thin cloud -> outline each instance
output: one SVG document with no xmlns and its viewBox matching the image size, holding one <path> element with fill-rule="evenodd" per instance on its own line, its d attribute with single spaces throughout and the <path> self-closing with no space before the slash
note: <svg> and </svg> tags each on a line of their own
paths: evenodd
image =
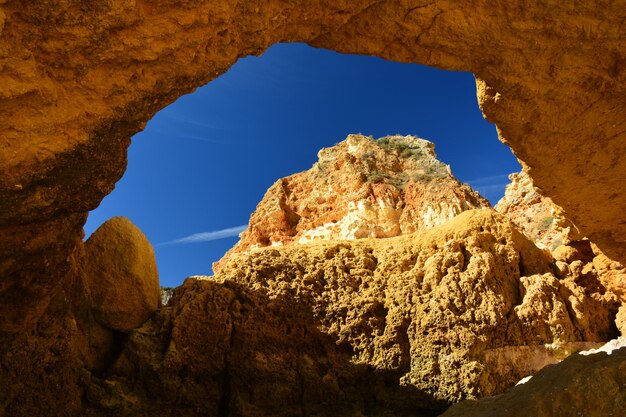
<svg viewBox="0 0 626 417">
<path fill-rule="evenodd" d="M 227 142 L 206 137 L 203 136 L 191 135 L 180 133 L 174 133 L 164 132 L 160 130 L 152 129 L 149 133 L 171 138 L 175 138 L 188 139 L 197 140 L 217 144 L 227 144 Z"/>
<path fill-rule="evenodd" d="M 176 115 L 172 112 L 168 112 L 170 113 L 163 114 L 162 117 L 171 121 L 184 124 L 196 126 L 206 129 L 222 130 L 222 128 L 216 125 L 198 121 L 197 120 L 193 120 Z"/>
<path fill-rule="evenodd" d="M 503 175 L 490 176 L 478 178 L 472 180 L 466 181 L 469 185 L 490 184 L 496 183 L 499 184 L 506 184 L 510 182 L 508 178 L 510 174 L 501 174 Z"/>
<path fill-rule="evenodd" d="M 173 245 L 178 244 L 196 243 L 212 241 L 237 236 L 247 228 L 247 225 L 238 226 L 215 231 L 207 232 L 196 233 L 185 237 L 170 241 L 158 244 L 157 246 Z"/>
</svg>

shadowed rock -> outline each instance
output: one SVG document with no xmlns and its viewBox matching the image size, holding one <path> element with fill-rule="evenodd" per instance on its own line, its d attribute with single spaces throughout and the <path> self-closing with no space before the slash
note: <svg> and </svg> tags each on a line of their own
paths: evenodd
<svg viewBox="0 0 626 417">
<path fill-rule="evenodd" d="M 92 405 L 116 407 L 136 416 L 171 408 L 173 414 L 193 410 L 210 415 L 276 416 L 289 415 L 349 416 L 360 413 L 370 416 L 409 415 L 440 411 L 453 402 L 502 392 L 522 378 L 578 349 L 595 346 L 616 334 L 612 321 L 612 299 L 582 289 L 573 282 L 553 277 L 548 257 L 500 215 L 488 209 L 466 211 L 449 222 L 418 233 L 393 238 L 321 242 L 263 249 L 234 255 L 216 277 L 191 277 L 174 294 L 168 305 L 141 328 L 134 330 L 107 377 L 90 386 Z"/>
<path fill-rule="evenodd" d="M 82 272 L 92 308 L 98 321 L 107 327 L 121 331 L 129 331 L 141 324 L 153 314 L 161 303 L 161 294 L 156 263 L 152 246 L 140 230 L 129 219 L 122 217 L 114 217 L 101 225 L 85 243 L 84 260 Z"/>
<path fill-rule="evenodd" d="M 557 365 L 546 367 L 524 384 L 515 387 L 505 394 L 476 401 L 466 401 L 452 407 L 439 417 L 579 417 L 602 417 L 626 415 L 626 391 L 623 387 L 626 383 L 626 347 L 609 355 L 602 353 L 587 356 L 573 355 Z"/>
</svg>

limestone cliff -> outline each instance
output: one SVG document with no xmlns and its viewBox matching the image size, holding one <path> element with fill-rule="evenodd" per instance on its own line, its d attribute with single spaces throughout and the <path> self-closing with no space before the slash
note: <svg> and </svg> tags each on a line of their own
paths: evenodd
<svg viewBox="0 0 626 417">
<path fill-rule="evenodd" d="M 311 169 L 279 180 L 269 189 L 251 217 L 249 225 L 234 248 L 221 260 L 213 265 L 216 273 L 232 254 L 261 247 L 310 242 L 316 240 L 350 240 L 369 237 L 376 238 L 399 236 L 438 225 L 469 209 L 490 207 L 489 203 L 468 186 L 454 178 L 448 166 L 436 159 L 433 143 L 411 136 L 387 136 L 377 140 L 361 135 L 349 135 L 345 140 L 332 147 L 320 150 L 318 160 Z"/>
<path fill-rule="evenodd" d="M 581 238 L 576 228 L 565 216 L 561 207 L 557 206 L 550 198 L 545 196 L 535 188 L 532 180 L 524 170 L 520 172 L 509 176 L 511 183 L 506 186 L 505 193 L 502 199 L 496 204 L 495 209 L 504 214 L 527 236 L 539 247 L 552 251 L 559 246 Z"/>
<path fill-rule="evenodd" d="M 209 0 L 188 1 L 174 0 L 158 5 L 135 1 L 31 1 L 5 0 L 0 3 L 0 173 L 0 297 L 0 332 L 30 331 L 66 282 L 88 211 L 94 209 L 124 173 L 130 137 L 142 129 L 156 111 L 227 71 L 240 57 L 260 53 L 277 42 L 301 42 L 346 53 L 369 54 L 396 61 L 419 63 L 450 70 L 469 71 L 477 76 L 477 97 L 485 117 L 497 125 L 500 139 L 511 147 L 541 189 L 568 212 L 575 224 L 613 260 L 626 260 L 626 226 L 622 221 L 626 195 L 620 192 L 626 180 L 626 127 L 624 32 L 625 9 L 620 2 L 530 2 L 519 0 L 500 2 L 436 0 L 428 3 L 369 0 L 342 2 L 323 0 L 230 2 Z"/>
<path fill-rule="evenodd" d="M 620 263 L 610 259 L 593 243 L 580 234 L 574 225 L 568 220 L 560 207 L 534 187 L 532 179 L 524 171 L 510 176 L 511 182 L 506 188 L 505 194 L 494 209 L 504 214 L 529 238 L 538 246 L 552 253 L 559 278 L 568 277 L 579 282 L 596 282 L 617 296 L 622 303 L 626 303 L 626 267 Z M 626 333 L 626 304 L 618 316 L 617 328 Z"/>
<path fill-rule="evenodd" d="M 500 139 L 511 147 L 541 189 L 565 210 L 582 232 L 613 260 L 626 261 L 626 225 L 623 221 L 626 194 L 621 192 L 626 179 L 626 106 L 624 8 L 620 2 L 492 2 L 436 0 L 428 3 L 367 0 L 340 2 L 320 0 L 285 2 L 168 1 L 157 4 L 133 1 L 32 1 L 0 0 L 0 243 L 0 413 L 9 416 L 58 415 L 194 415 L 263 414 L 314 415 L 316 404 L 342 406 L 344 415 L 387 413 L 375 404 L 395 404 L 396 415 L 415 413 L 416 389 L 397 384 L 398 375 L 351 363 L 351 345 L 341 345 L 318 331 L 309 306 L 291 303 L 295 296 L 277 301 L 231 283 L 185 284 L 173 306 L 161 309 L 155 318 L 126 337 L 112 337 L 111 348 L 98 366 L 89 363 L 82 340 L 91 335 L 92 308 L 78 272 L 84 250 L 81 231 L 88 211 L 96 207 L 124 172 L 130 136 L 139 131 L 157 110 L 225 72 L 239 57 L 260 53 L 273 43 L 298 41 L 335 50 L 473 72 L 477 78 L 477 95 L 483 114 L 497 125 Z M 580 363 L 579 372 L 568 374 L 563 388 L 598 370 L 580 397 L 603 414 L 625 415 L 617 393 L 623 394 L 623 365 L 610 361 Z M 555 392 L 537 388 L 540 408 L 550 415 L 562 414 L 549 405 L 572 403 L 566 389 Z M 565 309 L 572 322 L 584 312 L 571 300 L 572 309 L 555 308 L 554 324 L 566 329 Z M 358 317 L 372 329 L 381 322 L 375 312 Z M 601 375 L 610 375 L 610 393 L 603 397 Z M 560 291 L 543 292 L 558 305 Z M 514 273 L 520 262 L 502 266 Z M 341 273 L 346 261 L 330 267 Z M 608 309 L 591 307 L 604 316 Z M 546 279 L 554 289 L 563 281 L 556 282 Z M 500 415 L 511 415 L 505 404 Z M 411 256 L 399 258 L 411 266 Z"/>
<path fill-rule="evenodd" d="M 450 402 L 500 393 L 528 374 L 563 358 L 567 353 L 615 336 L 613 299 L 598 288 L 583 288 L 571 279 L 557 280 L 551 273 L 549 258 L 496 212 L 488 209 L 466 211 L 448 222 L 414 234 L 384 239 L 363 239 L 352 241 L 317 241 L 302 245 L 289 245 L 233 255 L 217 276 L 189 278 L 152 320 L 133 332 L 105 379 L 92 374 L 89 397 L 94 407 L 122 411 L 128 415 L 149 415 L 166 409 L 179 414 L 192 410 L 199 415 L 287 416 L 292 415 L 348 416 L 421 415 L 445 408 Z"/>
<path fill-rule="evenodd" d="M 217 276 L 189 278 L 147 322 L 126 334 L 119 332 L 119 306 L 128 307 L 124 295 L 96 280 L 100 273 L 122 271 L 120 279 L 145 264 L 144 277 L 151 277 L 154 259 L 145 239 L 129 224 L 114 219 L 87 243 L 78 263 L 90 266 L 76 269 L 71 285 L 58 294 L 38 325 L 38 333 L 4 337 L 0 352 L 0 414 L 15 417 L 47 414 L 94 416 L 307 416 L 399 416 L 434 415 L 458 400 L 501 393 L 520 379 L 578 349 L 596 346 L 615 336 L 616 298 L 590 275 L 581 281 L 568 276 L 556 279 L 549 255 L 538 248 L 501 215 L 490 209 L 468 210 L 442 224 L 407 235 L 380 239 L 366 238 L 349 241 L 319 241 L 265 248 L 233 255 Z M 119 303 L 90 301 L 94 289 L 103 294 L 117 294 Z M 126 240 L 137 255 L 120 256 L 114 244 Z M 153 280 L 143 292 L 147 305 L 157 305 L 152 289 L 159 287 Z M 99 253 L 112 253 L 106 260 L 90 259 Z"/>
</svg>

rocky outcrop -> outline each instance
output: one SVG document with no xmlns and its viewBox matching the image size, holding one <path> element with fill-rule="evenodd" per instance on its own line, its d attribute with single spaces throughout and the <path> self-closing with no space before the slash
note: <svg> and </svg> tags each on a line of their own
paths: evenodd
<svg viewBox="0 0 626 417">
<path fill-rule="evenodd" d="M 125 217 L 115 217 L 102 224 L 85 243 L 79 244 L 72 260 L 74 267 L 66 277 L 66 284 L 53 296 L 46 312 L 38 321 L 35 332 L 0 333 L 0 415 L 13 417 L 47 415 L 71 416 L 86 415 L 101 415 L 99 411 L 89 406 L 84 398 L 91 375 L 105 375 L 120 353 L 129 332 L 149 319 L 160 306 L 159 282 L 153 249 L 143 233 Z"/>
<path fill-rule="evenodd" d="M 579 416 L 592 417 L 621 416 L 626 414 L 626 391 L 623 387 L 626 383 L 626 349 L 623 348 L 609 355 L 601 353 L 586 356 L 574 354 L 557 365 L 549 366 L 539 372 L 528 381 L 513 388 L 504 395 L 487 398 L 477 401 L 466 401 L 453 406 L 440 417 L 525 417 L 529 416 L 544 417 L 575 417 Z"/>
<path fill-rule="evenodd" d="M 210 415 L 355 415 L 416 415 L 422 410 L 440 411 L 450 402 L 500 393 L 526 375 L 558 361 L 571 352 L 613 337 L 616 332 L 611 320 L 615 313 L 615 301 L 598 290 L 586 290 L 570 280 L 557 280 L 551 273 L 549 258 L 502 217 L 491 210 L 468 210 L 446 223 L 415 234 L 386 239 L 362 239 L 349 242 L 320 242 L 263 249 L 234 255 L 216 277 L 189 278 L 157 316 L 133 333 L 107 379 L 94 378 L 90 398 L 95 406 L 123 410 L 132 415 L 144 415 L 176 405 L 176 414 L 191 409 Z"/>
<path fill-rule="evenodd" d="M 161 301 L 162 305 L 166 305 L 168 303 L 172 296 L 173 292 L 174 289 L 170 287 L 161 287 Z"/>
<path fill-rule="evenodd" d="M 311 169 L 279 180 L 269 189 L 251 217 L 248 228 L 241 234 L 241 240 L 212 268 L 217 272 L 233 254 L 261 247 L 310 242 L 316 240 L 345 240 L 392 237 L 411 233 L 441 224 L 466 210 L 491 206 L 488 202 L 468 186 L 454 178 L 448 166 L 437 160 L 432 142 L 410 136 L 387 136 L 377 140 L 361 135 L 349 135 L 345 140 L 332 147 L 320 150 L 318 160 Z"/>
<path fill-rule="evenodd" d="M 7 0 L 0 4 L 0 171 L 0 297 L 0 331 L 14 331 L 31 328 L 63 285 L 88 211 L 96 207 L 124 172 L 129 139 L 161 108 L 226 71 L 241 56 L 260 53 L 276 42 L 301 42 L 342 52 L 375 55 L 391 60 L 420 63 L 446 69 L 471 71 L 476 75 L 479 104 L 486 117 L 497 124 L 500 138 L 512 148 L 538 186 L 568 213 L 575 225 L 613 260 L 626 260 L 626 226 L 621 222 L 626 196 L 619 192 L 626 181 L 624 126 L 625 102 L 623 8 L 617 2 L 603 5 L 569 2 L 528 4 L 520 1 L 492 3 L 442 0 L 421 4 L 367 0 L 340 3 L 321 0 L 291 3 L 263 2 L 227 3 L 204 0 L 190 4 L 176 0 L 155 8 L 140 2 L 110 2 L 86 5 L 82 2 L 26 2 Z"/>
<path fill-rule="evenodd" d="M 173 408 L 199 414 L 212 405 L 220 416 L 239 409 L 255 414 L 250 397 L 275 411 L 290 403 L 289 414 L 310 414 L 303 405 L 327 404 L 336 392 L 352 399 L 368 393 L 359 409 L 372 410 L 387 397 L 393 405 L 417 393 L 413 390 L 378 390 L 374 387 L 396 387 L 397 376 L 358 365 L 341 378 L 320 378 L 330 391 L 316 391 L 313 375 L 327 375 L 331 361 L 312 346 L 338 346 L 313 343 L 316 327 L 290 326 L 310 320 L 310 309 L 289 315 L 291 296 L 283 303 L 268 299 L 266 310 L 249 307 L 265 304 L 246 292 L 222 291 L 217 284 L 214 296 L 189 296 L 174 310 L 164 311 L 129 336 L 128 347 L 113 339 L 111 351 L 94 370 L 85 358 L 85 333 L 91 320 L 87 294 L 76 274 L 82 251 L 82 228 L 88 211 L 96 207 L 124 172 L 130 136 L 140 130 L 158 109 L 223 73 L 241 56 L 260 53 L 272 43 L 300 41 L 342 52 L 369 54 L 404 62 L 414 62 L 476 73 L 479 105 L 487 118 L 497 124 L 500 138 L 512 148 L 539 187 L 567 212 L 574 224 L 613 261 L 626 261 L 626 225 L 622 222 L 626 196 L 620 192 L 626 180 L 626 142 L 624 138 L 625 90 L 623 8 L 620 3 L 437 1 L 419 4 L 391 1 L 307 2 L 169 2 L 155 5 L 144 2 L 26 2 L 7 0 L 0 2 L 0 248 L 0 412 L 10 416 L 57 415 L 100 415 L 155 406 L 150 415 L 181 414 Z M 270 350 L 258 357 L 223 354 L 223 345 L 243 346 L 237 337 Z M 579 396 L 600 412 L 613 403 L 591 388 Z M 214 311 L 215 332 L 191 320 L 202 309 Z M 283 369 L 285 384 L 268 389 L 273 369 Z M 364 328 L 377 328 L 375 311 L 362 320 Z M 602 374 L 604 387 L 612 376 L 620 364 L 615 363 Z M 567 405 L 560 392 L 548 393 L 550 403 Z M 225 365 L 235 363 L 252 363 L 245 373 Z M 591 373 L 582 370 L 565 381 L 575 383 Z M 291 352 L 289 367 L 272 364 L 284 362 L 280 352 Z M 621 382 L 611 386 L 611 401 L 621 389 Z M 298 341 L 280 343 L 291 330 Z M 257 329 L 266 324 L 271 329 L 261 338 Z M 447 326 L 443 311 L 435 322 Z M 584 310 L 572 308 L 569 314 L 578 317 Z M 428 389 L 438 391 L 437 378 Z M 557 285 L 542 273 L 548 286 Z M 215 391 L 208 381 L 219 381 Z M 560 414 L 548 404 L 543 409 Z"/>
<path fill-rule="evenodd" d="M 622 303 L 626 303 L 626 295 L 625 291 L 626 283 L 626 267 L 619 263 L 610 260 L 592 243 L 588 240 L 584 239 L 577 241 L 573 241 L 565 245 L 559 246 L 553 253 L 555 261 L 555 265 L 558 271 L 558 275 L 562 277 L 570 277 L 585 286 L 601 285 L 617 297 Z"/>
<path fill-rule="evenodd" d="M 127 332 L 137 327 L 150 317 L 160 305 L 161 293 L 155 257 L 152 246 L 140 230 L 125 217 L 114 217 L 101 225 L 85 243 L 80 275 L 84 279 L 90 305 L 94 312 L 96 319 L 103 325 L 111 329 Z"/>
<path fill-rule="evenodd" d="M 575 226 L 568 220 L 560 207 L 553 203 L 551 199 L 541 194 L 535 187 L 532 180 L 524 170 L 520 172 L 509 176 L 511 183 L 506 186 L 505 194 L 501 200 L 496 204 L 495 209 L 504 214 L 527 236 L 539 247 L 552 251 L 558 247 L 568 243 L 573 240 L 578 240 L 582 238 Z"/>
<path fill-rule="evenodd" d="M 626 302 L 626 268 L 621 264 L 610 259 L 594 244 L 579 234 L 575 227 L 565 216 L 562 209 L 553 203 L 551 199 L 542 195 L 540 191 L 535 188 L 531 179 L 524 171 L 510 176 L 512 182 L 506 188 L 505 196 L 496 205 L 495 209 L 504 214 L 528 237 L 539 247 L 551 252 L 554 259 L 558 277 L 572 279 L 584 286 L 591 286 L 600 285 L 617 297 L 622 303 Z M 623 313 L 618 315 L 618 328 L 626 330 Z"/>
</svg>

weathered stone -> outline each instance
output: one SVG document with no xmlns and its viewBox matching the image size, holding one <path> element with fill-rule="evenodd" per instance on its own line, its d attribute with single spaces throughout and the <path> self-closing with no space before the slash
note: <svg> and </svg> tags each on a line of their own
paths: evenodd
<svg viewBox="0 0 626 417">
<path fill-rule="evenodd" d="M 457 404 L 441 415 L 441 417 L 562 417 L 575 417 L 580 416 L 591 417 L 626 416 L 626 391 L 623 387 L 626 383 L 626 347 L 608 354 L 600 353 L 586 356 L 580 355 L 573 355 L 556 365 L 548 366 L 535 375 L 527 382 L 513 388 L 505 394 L 476 401 L 468 401 Z"/>
<path fill-rule="evenodd" d="M 153 249 L 146 237 L 131 221 L 123 217 L 115 217 L 102 224 L 85 243 L 85 254 L 81 274 L 84 280 L 91 306 L 98 321 L 109 328 L 122 331 L 129 331 L 138 326 L 150 317 L 160 305 L 161 295 L 155 258 Z"/>
<path fill-rule="evenodd" d="M 561 208 L 554 204 L 550 198 L 545 197 L 534 186 L 530 177 L 524 171 L 510 176 L 512 183 L 507 186 L 505 194 L 495 208 L 510 219 L 532 240 L 539 246 L 552 251 L 552 255 L 555 260 L 555 272 L 559 278 L 567 278 L 585 288 L 594 288 L 607 297 L 615 299 L 615 310 L 620 302 L 626 302 L 624 290 L 626 286 L 626 268 L 619 263 L 611 260 L 603 254 L 597 246 L 577 233 L 573 224 L 566 219 Z M 618 321 L 617 326 L 623 326 Z"/>
<path fill-rule="evenodd" d="M 626 303 L 626 267 L 623 263 L 616 262 L 610 259 L 598 249 L 598 247 L 592 244 L 595 255 L 592 261 L 593 267 L 597 274 L 598 278 L 605 287 L 620 297 L 622 302 Z"/>
<path fill-rule="evenodd" d="M 140 406 L 135 407 L 114 391 L 95 399 L 96 404 L 113 403 L 139 416 L 177 402 L 211 415 L 226 401 L 230 415 L 303 415 L 309 413 L 325 416 L 352 415 L 375 409 L 370 415 L 400 414 L 400 410 L 440 410 L 451 402 L 503 392 L 523 377 L 550 363 L 556 363 L 572 351 L 599 345 L 617 333 L 612 325 L 611 300 L 550 275 L 549 258 L 500 215 L 491 210 L 468 210 L 446 223 L 415 234 L 385 239 L 361 239 L 349 242 L 316 241 L 308 244 L 268 248 L 233 255 L 216 277 L 189 278 L 156 317 L 130 334 L 130 340 L 106 383 L 121 384 L 120 393 L 147 383 L 132 394 Z M 155 401 L 148 399 L 153 392 L 166 393 Z"/>
<path fill-rule="evenodd" d="M 402 62 L 415 62 L 447 69 L 471 71 L 477 76 L 478 101 L 486 117 L 497 124 L 500 138 L 511 147 L 540 188 L 567 212 L 573 223 L 611 259 L 626 261 L 626 225 L 621 222 L 626 195 L 620 191 L 626 182 L 625 93 L 623 8 L 620 3 L 594 4 L 575 2 L 528 3 L 520 0 L 501 2 L 439 0 L 425 4 L 370 0 L 344 2 L 314 1 L 225 3 L 205 0 L 190 3 L 177 0 L 153 7 L 140 2 L 26 2 L 10 0 L 0 4 L 2 27 L 0 42 L 0 210 L 1 331 L 14 331 L 32 326 L 61 285 L 69 268 L 67 259 L 78 244 L 86 213 L 97 206 L 124 172 L 129 141 L 160 108 L 225 72 L 239 57 L 260 53 L 276 42 L 302 42 L 347 53 L 368 54 Z"/>
<path fill-rule="evenodd" d="M 315 392 L 316 404 L 343 404 L 342 399 L 369 395 L 369 401 L 343 410 L 347 416 L 373 407 L 389 391 L 367 388 L 368 383 L 382 388 L 398 377 L 357 365 L 338 377 L 328 372 L 330 359 L 310 346 L 336 347 L 335 343 L 317 344 L 316 326 L 295 328 L 294 336 L 301 344 L 282 341 L 290 322 L 307 323 L 311 313 L 305 308 L 298 311 L 303 320 L 286 314 L 292 306 L 289 282 L 279 281 L 289 298 L 271 303 L 267 315 L 228 302 L 239 297 L 245 307 L 254 296 L 216 288 L 224 314 L 215 316 L 215 324 L 229 324 L 230 316 L 245 317 L 242 338 L 266 349 L 280 343 L 230 382 L 229 356 L 220 357 L 225 339 L 236 345 L 236 332 L 215 330 L 216 338 L 195 340 L 193 331 L 206 330 L 172 312 L 171 326 L 183 329 L 175 336 L 188 351 L 177 360 L 177 344 L 170 344 L 164 313 L 130 336 L 140 349 L 134 358 L 130 346 L 120 360 L 117 379 L 103 380 L 84 369 L 76 341 L 83 330 L 75 319 L 83 296 L 74 273 L 81 249 L 81 229 L 88 211 L 95 208 L 122 175 L 130 136 L 140 130 L 156 111 L 227 70 L 241 56 L 260 53 L 270 45 L 282 41 L 301 41 L 339 51 L 375 55 L 403 62 L 418 62 L 447 69 L 472 71 L 477 77 L 478 101 L 486 117 L 497 124 L 501 140 L 509 145 L 545 194 L 564 209 L 582 234 L 598 245 L 610 261 L 626 261 L 626 224 L 622 222 L 626 196 L 620 192 L 626 180 L 624 33 L 624 7 L 619 3 L 437 1 L 426 4 L 367 0 L 347 2 L 310 1 L 289 3 L 259 2 L 172 1 L 156 5 L 143 2 L 28 2 L 0 1 L 0 298 L 1 412 L 13 416 L 115 413 L 168 403 L 145 414 L 201 413 L 204 407 L 215 407 L 219 416 L 237 412 L 257 399 L 266 400 L 265 407 L 308 403 L 305 393 Z M 560 392 L 538 387 L 539 408 L 550 415 L 589 410 L 600 415 L 623 414 L 623 362 L 599 371 L 592 360 L 582 363 L 590 369 L 563 375 Z M 276 374 L 249 371 L 266 366 L 289 346 L 297 346 L 280 361 L 284 383 L 272 390 L 267 388 Z M 585 291 L 603 290 L 586 282 L 596 275 L 581 259 L 566 279 L 584 282 Z M 379 316 L 364 301 L 362 329 L 376 330 Z M 179 307 L 193 317 L 207 304 L 193 295 Z M 334 332 L 360 355 L 368 352 L 355 334 Z M 194 367 L 184 365 L 197 348 L 205 349 L 199 357 L 218 359 Z M 472 381 L 473 368 L 457 368 L 452 360 L 443 371 L 460 372 L 460 381 Z M 208 396 L 203 384 L 208 377 L 219 381 L 220 391 Z M 257 330 L 271 318 L 272 336 L 262 339 Z M 474 388 L 464 385 L 450 388 L 451 398 Z M 328 390 L 315 391 L 315 376 L 319 374 Z M 442 255 L 431 262 L 446 268 L 451 260 Z M 447 386 L 436 379 L 427 387 L 434 392 Z M 435 284 L 440 277 L 435 268 L 424 280 Z M 293 407 L 284 413 L 309 415 L 309 410 Z M 248 389 L 233 397 L 229 389 L 238 384 Z M 518 403 L 528 411 L 534 403 L 529 396 Z M 572 396 L 565 390 L 574 382 L 582 389 Z M 137 359 L 136 368 L 122 366 L 125 358 Z M 601 259 L 593 263 L 597 272 L 608 263 Z M 194 402 L 199 398 L 217 399 L 217 404 Z M 524 275 L 531 275 L 527 259 L 522 260 Z M 487 297 L 489 306 L 499 306 L 498 297 Z M 335 387 L 348 387 L 345 397 L 329 395 L 343 392 Z M 80 412 L 86 402 L 100 407 Z M 243 347 L 237 359 L 251 359 Z M 576 327 L 587 323 L 576 314 Z M 407 392 L 399 388 L 392 392 L 401 396 Z M 391 394 L 389 404 L 401 403 Z M 441 328 L 448 325 L 442 312 Z"/>
<path fill-rule="evenodd" d="M 162 305 L 166 305 L 169 301 L 171 297 L 173 292 L 173 288 L 169 287 L 161 287 L 161 303 Z"/>
<path fill-rule="evenodd" d="M 292 243 L 304 243 L 317 240 L 350 240 L 362 238 L 382 238 L 403 235 L 444 223 L 465 210 L 490 207 L 489 202 L 453 176 L 449 167 L 436 159 L 433 143 L 411 136 L 389 136 L 378 139 L 354 134 L 334 146 L 319 151 L 317 163 L 309 170 L 280 179 L 269 189 L 251 217 L 248 227 L 241 235 L 240 241 L 219 261 L 212 266 L 217 273 L 233 254 L 267 246 L 280 246 Z"/>
<path fill-rule="evenodd" d="M 570 263 L 578 259 L 578 253 L 575 248 L 567 245 L 560 245 L 551 253 L 556 261 L 560 261 L 566 263 Z"/>
<path fill-rule="evenodd" d="M 624 338 L 625 336 L 626 338 L 626 304 L 622 304 L 619 309 L 616 316 L 615 322 L 618 329 Z"/>
<path fill-rule="evenodd" d="M 509 175 L 511 182 L 506 187 L 504 197 L 496 204 L 495 209 L 504 214 L 527 236 L 539 247 L 552 251 L 574 240 L 581 238 L 575 226 L 566 218 L 562 208 L 553 203 L 551 199 L 541 194 L 535 187 L 532 180 L 524 170 L 519 173 Z"/>
</svg>

